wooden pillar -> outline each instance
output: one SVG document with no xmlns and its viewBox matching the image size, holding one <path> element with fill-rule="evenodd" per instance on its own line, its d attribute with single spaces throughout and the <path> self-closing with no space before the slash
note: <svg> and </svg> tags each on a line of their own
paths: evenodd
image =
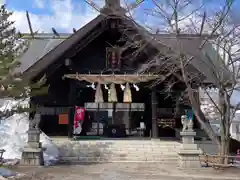
<svg viewBox="0 0 240 180">
<path fill-rule="evenodd" d="M 156 87 L 153 87 L 152 90 L 151 96 L 152 112 L 152 136 L 153 138 L 157 138 L 158 137 L 158 133 L 157 120 L 157 102 L 156 91 Z"/>
<path fill-rule="evenodd" d="M 76 85 L 75 87 L 74 82 L 75 81 L 69 80 L 69 84 L 70 88 L 69 87 L 68 102 L 69 106 L 68 113 L 68 137 L 71 138 L 73 137 L 73 133 L 74 115 L 75 109 L 74 105 L 75 107 L 76 91 Z"/>
</svg>

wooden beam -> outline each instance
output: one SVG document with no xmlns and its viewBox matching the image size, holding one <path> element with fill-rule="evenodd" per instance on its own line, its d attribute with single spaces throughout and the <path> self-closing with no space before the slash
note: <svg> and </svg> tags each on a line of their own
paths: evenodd
<svg viewBox="0 0 240 180">
<path fill-rule="evenodd" d="M 78 74 L 66 74 L 62 77 L 65 78 L 74 79 L 80 81 L 86 81 L 92 83 L 98 82 L 104 84 L 112 83 L 121 84 L 128 83 L 126 82 L 132 83 L 136 83 L 147 82 L 153 80 L 158 79 L 158 75 L 150 74 L 120 74 L 122 75 L 116 74 L 80 74 L 76 73 Z"/>
</svg>

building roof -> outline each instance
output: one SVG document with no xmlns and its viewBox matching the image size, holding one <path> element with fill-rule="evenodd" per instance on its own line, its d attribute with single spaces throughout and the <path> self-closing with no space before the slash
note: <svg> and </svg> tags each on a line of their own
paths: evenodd
<svg viewBox="0 0 240 180">
<path fill-rule="evenodd" d="M 105 19 L 105 17 L 101 15 L 99 15 L 93 20 L 84 26 L 75 33 L 70 35 L 69 36 L 65 34 L 65 40 L 61 39 L 54 38 L 52 39 L 44 38 L 40 38 L 41 35 L 38 35 L 39 37 L 35 39 L 31 40 L 30 45 L 28 49 L 25 53 L 19 60 L 21 63 L 20 68 L 19 66 L 18 71 L 22 72 L 24 77 L 26 78 L 30 78 L 30 79 L 34 77 L 44 69 L 46 68 L 53 63 L 57 59 L 61 56 L 69 49 L 78 43 L 80 39 L 84 37 L 84 36 L 101 22 Z M 43 33 L 42 36 L 44 36 Z"/>
<path fill-rule="evenodd" d="M 45 69 L 54 62 L 60 57 L 69 49 L 75 45 L 100 23 L 108 18 L 107 16 L 100 15 L 73 34 L 60 34 L 60 37 L 55 37 L 51 34 L 39 34 L 32 40 L 30 40 L 30 45 L 28 49 L 25 54 L 21 57 L 19 61 L 21 62 L 20 68 L 18 68 L 18 71 L 22 72 L 24 76 L 31 79 L 38 75 L 41 71 Z M 184 35 L 179 38 L 181 46 L 177 43 L 177 39 L 170 35 L 157 35 L 155 39 L 154 44 L 159 46 L 164 47 L 170 48 L 175 51 L 180 47 L 182 47 L 181 51 L 189 55 L 195 57 L 191 62 L 194 67 L 205 75 L 207 82 L 212 83 L 216 82 L 212 69 L 220 66 L 219 62 L 217 62 L 217 52 L 215 51 L 210 43 L 206 43 L 203 49 L 199 51 L 199 46 L 203 43 L 203 38 L 195 35 Z M 139 33 L 146 38 L 150 35 L 152 36 L 149 32 L 137 24 L 135 24 L 126 19 L 125 22 L 124 20 L 125 25 L 129 25 L 134 26 Z M 228 73 L 226 70 L 226 74 Z"/>
<path fill-rule="evenodd" d="M 216 73 L 219 75 L 223 73 L 219 72 L 223 72 L 224 77 L 229 80 L 230 76 L 228 69 L 224 69 L 224 65 L 222 60 L 220 60 L 220 57 L 218 53 L 214 48 L 210 41 L 205 41 L 205 40 L 204 36 L 195 35 L 180 35 L 180 37 L 176 38 L 176 35 L 172 36 L 174 35 L 168 34 L 170 35 L 158 35 L 156 38 L 159 42 L 171 48 L 175 51 L 186 54 L 190 57 L 194 57 L 191 62 L 191 63 L 197 70 L 203 74 L 206 78 L 205 82 L 208 83 L 216 83 L 216 79 L 215 75 Z M 200 50 L 200 46 L 204 43 L 205 43 L 203 47 Z"/>
<path fill-rule="evenodd" d="M 29 46 L 26 52 L 21 56 L 19 60 L 21 63 L 20 67 L 16 69 L 17 72 L 21 72 L 22 73 L 26 71 L 27 70 L 39 60 L 43 57 L 53 49 L 60 44 L 63 40 L 64 39 L 43 39 L 39 38 L 38 40 L 37 38 L 29 41 L 28 47 Z"/>
</svg>

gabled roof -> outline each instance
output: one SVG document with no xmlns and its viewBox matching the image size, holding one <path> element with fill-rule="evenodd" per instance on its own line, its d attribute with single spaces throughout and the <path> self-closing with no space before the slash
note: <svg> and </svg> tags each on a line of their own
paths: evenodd
<svg viewBox="0 0 240 180">
<path fill-rule="evenodd" d="M 194 57 L 190 63 L 200 72 L 206 77 L 205 82 L 206 83 L 216 83 L 216 72 L 218 76 L 219 75 L 223 74 L 222 75 L 224 79 L 229 80 L 230 76 L 230 71 L 227 69 L 225 69 L 225 66 L 219 56 L 218 52 L 214 49 L 212 44 L 211 43 L 211 37 L 210 40 L 206 41 L 204 40 L 206 39 L 204 35 L 198 36 L 200 35 L 180 35 L 177 40 L 176 35 L 167 34 L 169 35 L 158 35 L 156 38 L 159 42 L 173 49 L 178 52 L 186 54 L 190 57 Z M 201 50 L 200 48 L 203 43 L 206 43 L 202 46 Z"/>
<path fill-rule="evenodd" d="M 146 41 L 153 45 L 158 50 L 166 53 L 167 52 L 172 54 L 172 57 L 176 53 L 184 53 L 190 57 L 194 57 L 190 64 L 197 70 L 205 76 L 205 83 L 211 83 L 216 84 L 217 80 L 216 74 L 221 75 L 224 80 L 229 80 L 231 76 L 231 72 L 227 69 L 221 60 L 220 60 L 218 52 L 214 49 L 211 43 L 211 39 L 217 38 L 217 36 L 211 36 L 211 37 L 207 34 L 201 34 L 203 35 L 195 34 L 180 34 L 177 39 L 175 34 L 152 34 L 144 28 L 137 23 L 133 21 L 132 22 L 128 21 L 124 21 L 125 25 L 128 26 L 135 27 L 139 34 L 143 37 L 145 37 Z M 140 72 L 145 69 L 147 69 L 148 64 L 142 64 L 140 68 Z M 204 46 L 200 50 L 200 48 L 200 47 L 204 41 Z M 206 37 L 209 41 L 205 41 Z M 178 58 L 178 56 L 175 57 Z"/>
<path fill-rule="evenodd" d="M 105 19 L 105 17 L 101 15 L 99 15 L 94 19 L 76 32 L 63 41 L 62 39 L 60 40 L 54 40 L 50 43 L 51 45 L 45 41 L 46 40 L 41 41 L 38 39 L 34 39 L 31 44 L 34 44 L 34 47 L 30 47 L 24 55 L 19 60 L 22 64 L 20 67 L 21 72 L 22 71 L 24 78 L 30 78 L 30 79 L 34 77 L 43 70 L 50 65 L 57 59 L 62 56 L 65 52 L 73 46 L 91 30 L 95 27 L 101 22 Z M 40 47 L 36 53 L 38 45 L 39 46 L 43 47 L 43 50 L 45 47 L 45 51 L 41 51 Z M 46 50 L 46 46 L 48 46 L 48 50 Z M 32 58 L 34 60 L 29 60 Z M 23 63 L 27 61 L 28 63 Z"/>
<path fill-rule="evenodd" d="M 17 72 L 21 72 L 22 73 L 29 69 L 29 68 L 42 58 L 53 49 L 60 44 L 63 40 L 64 39 L 44 39 L 38 38 L 40 39 L 35 38 L 37 39 L 30 40 L 29 42 L 27 51 L 21 56 L 19 60 L 21 63 L 20 67 L 16 69 Z"/>
<path fill-rule="evenodd" d="M 67 39 L 61 38 L 62 39 L 52 38 L 54 39 L 48 38 L 43 39 L 39 38 L 33 39 L 28 50 L 20 59 L 21 65 L 19 69 L 25 77 L 29 78 L 33 78 L 50 65 L 62 56 L 66 51 L 72 47 L 88 34 L 87 33 L 108 17 L 107 16 L 99 15 L 94 19 L 76 32 L 75 34 L 69 35 L 65 34 L 60 37 L 64 37 Z M 203 50 L 199 50 L 199 47 L 203 41 L 202 37 L 189 35 L 178 38 L 182 47 L 181 51 L 191 56 L 195 57 L 191 63 L 197 70 L 205 75 L 207 82 L 214 83 L 216 79 L 213 76 L 211 68 L 220 66 L 219 62 L 216 62 L 216 51 L 212 47 L 211 43 L 206 43 Z M 157 35 L 155 40 L 152 41 L 153 45 L 162 46 L 160 47 L 170 48 L 174 50 L 178 50 L 179 46 L 176 39 L 171 35 Z M 137 24 L 132 22 L 127 18 L 123 21 L 123 25 L 135 27 L 139 34 L 147 38 L 153 37 L 149 32 Z M 207 54 L 209 58 L 206 58 L 206 54 Z"/>
</svg>

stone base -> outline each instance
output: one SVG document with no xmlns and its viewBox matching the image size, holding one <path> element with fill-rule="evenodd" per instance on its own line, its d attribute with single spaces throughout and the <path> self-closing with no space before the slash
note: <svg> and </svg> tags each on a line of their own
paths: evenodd
<svg viewBox="0 0 240 180">
<path fill-rule="evenodd" d="M 191 130 L 188 130 L 180 132 L 180 134 L 182 137 L 182 143 L 181 148 L 178 154 L 179 156 L 179 161 L 178 163 L 180 168 L 187 168 L 185 169 L 192 168 L 200 168 L 201 166 L 199 156 L 201 154 L 201 150 L 199 149 L 198 148 L 197 144 L 194 143 L 194 136 L 196 136 L 196 132 L 195 132 Z"/>
<path fill-rule="evenodd" d="M 196 136 L 196 132 L 192 131 L 182 131 L 183 132 L 180 132 L 181 137 L 182 135 L 182 143 L 185 144 L 194 144 L 194 137 Z"/>
<path fill-rule="evenodd" d="M 40 137 L 41 131 L 38 129 L 29 129 L 28 132 L 28 142 L 39 142 L 40 141 Z"/>
<path fill-rule="evenodd" d="M 196 144 L 181 144 L 180 148 L 183 150 L 197 150 L 198 149 L 198 145 Z"/>
<path fill-rule="evenodd" d="M 201 150 L 197 148 L 197 145 L 195 144 L 182 144 L 182 150 L 181 148 L 178 154 L 179 156 L 178 164 L 180 168 L 186 168 L 184 169 L 193 168 L 200 168 L 201 166 L 199 156 L 201 154 Z"/>
<path fill-rule="evenodd" d="M 200 168 L 201 166 L 200 162 L 199 155 L 201 152 L 200 150 L 180 150 L 179 155 L 179 157 L 178 164 L 180 168 L 186 168 L 184 169 L 193 168 Z"/>
<path fill-rule="evenodd" d="M 181 131 L 180 134 L 182 137 L 187 136 L 194 136 L 192 137 L 196 136 L 196 132 L 192 130 L 188 130 L 184 131 Z"/>
<path fill-rule="evenodd" d="M 42 148 L 42 143 L 36 142 L 28 142 L 28 147 L 31 148 L 35 149 Z"/>
<path fill-rule="evenodd" d="M 22 155 L 22 158 L 20 162 L 20 165 L 27 165 L 36 166 L 40 166 L 44 165 L 43 152 L 42 148 L 24 148 Z"/>
</svg>

